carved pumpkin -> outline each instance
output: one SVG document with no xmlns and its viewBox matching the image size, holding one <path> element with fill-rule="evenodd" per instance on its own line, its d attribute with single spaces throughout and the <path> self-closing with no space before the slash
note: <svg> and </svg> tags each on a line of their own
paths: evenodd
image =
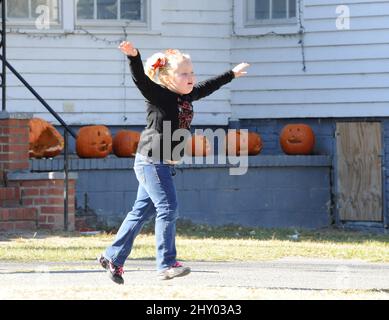
<svg viewBox="0 0 389 320">
<path fill-rule="evenodd" d="M 238 156 L 242 154 L 253 155 L 258 155 L 261 151 L 263 147 L 263 143 L 260 135 L 254 132 L 249 132 L 237 130 L 228 130 L 225 143 L 226 151 L 228 155 L 234 156 Z"/>
<path fill-rule="evenodd" d="M 116 156 L 121 157 L 131 157 L 135 156 L 140 138 L 140 133 L 136 131 L 124 130 L 120 130 L 122 131 L 117 132 L 113 140 L 113 151 Z"/>
<path fill-rule="evenodd" d="M 211 151 L 211 147 L 209 142 L 205 135 L 195 134 L 193 136 L 189 137 L 186 144 L 185 153 L 190 156 L 206 156 L 210 155 Z"/>
<path fill-rule="evenodd" d="M 282 149 L 286 154 L 291 155 L 307 155 L 312 153 L 315 143 L 315 136 L 313 131 L 309 125 L 303 124 L 290 124 L 285 126 L 282 130 L 280 134 L 280 144 Z"/>
<path fill-rule="evenodd" d="M 76 141 L 76 151 L 79 157 L 84 158 L 103 158 L 107 156 L 112 150 L 112 137 L 109 130 L 106 126 L 87 126 L 83 127 L 79 130 L 78 135 Z"/>
<path fill-rule="evenodd" d="M 64 140 L 62 136 L 51 124 L 44 120 L 39 118 L 33 118 L 29 120 L 29 157 L 34 158 L 45 158 L 54 157 L 60 154 L 64 147 Z"/>
</svg>

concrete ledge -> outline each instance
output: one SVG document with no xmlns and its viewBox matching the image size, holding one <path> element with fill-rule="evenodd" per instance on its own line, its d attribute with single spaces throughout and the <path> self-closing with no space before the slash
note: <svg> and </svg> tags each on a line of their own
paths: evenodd
<svg viewBox="0 0 389 320">
<path fill-rule="evenodd" d="M 7 179 L 12 181 L 27 180 L 64 180 L 66 175 L 62 172 L 32 172 L 34 173 L 28 172 L 9 172 L 11 173 L 7 173 Z M 78 174 L 74 172 L 69 172 L 69 179 L 76 179 L 78 178 Z"/>
<path fill-rule="evenodd" d="M 305 156 L 268 155 L 250 156 L 248 160 L 249 167 L 330 167 L 332 164 L 332 160 L 330 156 L 323 155 Z M 134 162 L 134 158 L 119 158 L 112 155 L 106 158 L 100 159 L 82 159 L 72 155 L 69 159 L 68 166 L 71 171 L 94 170 L 105 170 L 126 169 L 133 168 Z M 57 171 L 62 171 L 64 167 L 64 160 L 62 156 L 50 159 L 30 159 L 31 170 L 36 172 Z M 206 164 L 206 158 L 192 158 L 192 164 L 181 164 L 176 167 L 181 169 L 190 168 L 228 168 L 235 167 L 234 163 L 239 163 L 239 158 L 230 159 L 232 163 L 229 163 L 229 158 L 226 159 L 228 163 L 224 164 Z"/>
<path fill-rule="evenodd" d="M 33 117 L 33 113 L 26 113 L 16 112 L 10 113 L 6 111 L 1 111 L 0 114 L 0 120 L 13 119 L 17 119 L 21 120 L 26 119 L 30 119 Z"/>
<path fill-rule="evenodd" d="M 267 156 L 249 157 L 249 166 L 254 167 L 258 166 L 259 167 L 292 167 L 299 166 L 303 167 L 307 166 L 312 167 L 326 167 L 332 165 L 332 160 L 331 156 L 323 155 L 298 156 L 297 156 L 278 155 L 274 156 Z"/>
</svg>

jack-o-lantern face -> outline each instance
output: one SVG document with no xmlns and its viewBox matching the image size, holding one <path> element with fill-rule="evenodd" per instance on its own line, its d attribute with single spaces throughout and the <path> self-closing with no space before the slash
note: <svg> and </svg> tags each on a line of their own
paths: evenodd
<svg viewBox="0 0 389 320">
<path fill-rule="evenodd" d="M 190 156 L 207 156 L 211 154 L 211 148 L 210 144 L 208 140 L 205 136 L 199 134 L 195 134 L 188 139 L 186 144 L 185 153 Z"/>
<path fill-rule="evenodd" d="M 227 154 L 232 156 L 247 155 L 257 155 L 261 152 L 263 145 L 260 135 L 254 132 L 250 132 L 237 130 L 229 130 L 227 134 L 225 143 Z"/>
<path fill-rule="evenodd" d="M 135 156 L 140 138 L 140 133 L 136 131 L 126 130 L 120 130 L 115 136 L 113 140 L 113 150 L 114 154 L 118 157 L 131 157 Z"/>
<path fill-rule="evenodd" d="M 85 126 L 80 129 L 76 141 L 76 151 L 79 157 L 84 158 L 103 158 L 107 156 L 112 150 L 112 137 L 109 130 L 106 126 Z"/>
<path fill-rule="evenodd" d="M 285 126 L 281 132 L 280 137 L 280 144 L 282 149 L 286 154 L 291 155 L 307 155 L 312 153 L 314 146 L 315 142 L 315 138 L 314 133 L 310 126 L 303 124 L 290 124 Z"/>
<path fill-rule="evenodd" d="M 33 118 L 29 120 L 29 156 L 36 158 L 47 158 L 54 157 L 60 154 L 64 147 L 64 140 L 60 133 L 54 128 L 51 124 L 44 120 L 39 118 Z"/>
</svg>

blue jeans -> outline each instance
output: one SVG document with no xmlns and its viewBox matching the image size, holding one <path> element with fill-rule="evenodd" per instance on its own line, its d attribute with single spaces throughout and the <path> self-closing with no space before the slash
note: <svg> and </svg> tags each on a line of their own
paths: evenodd
<svg viewBox="0 0 389 320">
<path fill-rule="evenodd" d="M 141 230 L 145 223 L 156 215 L 155 225 L 156 247 L 156 255 L 157 271 L 161 271 L 166 269 L 173 265 L 176 261 L 176 248 L 175 244 L 176 226 L 176 222 L 178 215 L 178 208 L 176 192 L 172 176 L 175 172 L 173 166 L 165 163 L 153 163 L 152 159 L 140 154 L 136 154 L 134 165 L 134 169 L 139 185 L 136 200 L 131 211 L 127 215 L 119 229 L 112 245 L 106 249 L 104 256 L 116 266 L 123 266 L 132 249 L 134 240 Z"/>
</svg>

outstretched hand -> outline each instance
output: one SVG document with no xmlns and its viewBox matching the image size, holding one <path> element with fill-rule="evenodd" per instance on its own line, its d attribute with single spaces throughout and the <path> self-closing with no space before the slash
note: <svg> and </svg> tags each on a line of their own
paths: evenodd
<svg viewBox="0 0 389 320">
<path fill-rule="evenodd" d="M 250 64 L 246 63 L 240 63 L 240 64 L 236 66 L 231 70 L 234 72 L 235 78 L 238 78 L 247 74 L 247 71 L 244 70 L 250 66 Z"/>
<path fill-rule="evenodd" d="M 122 41 L 118 48 L 125 54 L 128 56 L 130 56 L 134 57 L 138 55 L 138 53 L 137 49 L 135 49 L 131 42 L 126 41 Z"/>
</svg>

